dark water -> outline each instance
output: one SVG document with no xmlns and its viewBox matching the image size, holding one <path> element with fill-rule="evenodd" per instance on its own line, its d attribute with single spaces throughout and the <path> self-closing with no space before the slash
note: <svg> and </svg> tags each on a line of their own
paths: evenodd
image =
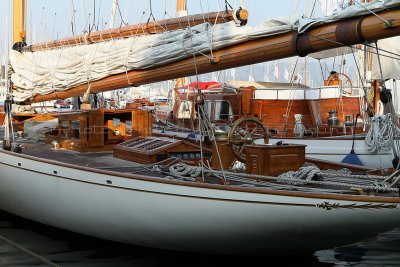
<svg viewBox="0 0 400 267">
<path fill-rule="evenodd" d="M 28 249 L 60 266 L 135 266 L 139 267 L 162 266 L 297 266 L 400 266 L 400 229 L 383 233 L 372 239 L 347 246 L 330 250 L 318 251 L 313 254 L 300 256 L 252 257 L 215 256 L 180 253 L 160 250 L 150 249 L 110 242 L 89 237 L 50 227 L 20 218 L 0 211 L 0 235 Z M 0 240 L 0 266 L 48 266 L 40 260 L 12 246 L 6 240 Z"/>
</svg>

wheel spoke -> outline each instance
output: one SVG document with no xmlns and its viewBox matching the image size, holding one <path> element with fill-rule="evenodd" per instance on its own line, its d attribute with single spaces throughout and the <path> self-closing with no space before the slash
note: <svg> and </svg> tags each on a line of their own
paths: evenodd
<svg viewBox="0 0 400 267">
<path fill-rule="evenodd" d="M 235 140 L 231 142 L 232 144 L 237 145 L 243 145 L 244 144 L 244 140 Z"/>
<path fill-rule="evenodd" d="M 228 142 L 230 143 L 234 153 L 238 160 L 242 162 L 246 161 L 245 145 L 254 144 L 254 140 L 263 139 L 264 143 L 268 141 L 268 131 L 267 129 L 258 118 L 252 118 L 242 118 L 236 121 L 233 125 L 230 133 L 229 134 L 229 138 Z"/>
</svg>

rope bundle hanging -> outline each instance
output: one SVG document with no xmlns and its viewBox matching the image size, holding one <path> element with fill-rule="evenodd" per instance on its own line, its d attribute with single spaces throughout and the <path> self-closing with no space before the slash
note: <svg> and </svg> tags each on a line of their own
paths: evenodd
<svg viewBox="0 0 400 267">
<path fill-rule="evenodd" d="M 393 144 L 394 140 L 394 136 L 398 135 L 400 132 L 400 130 L 394 122 L 391 114 L 389 113 L 386 115 L 376 116 L 372 119 L 370 128 L 366 136 L 365 141 L 370 151 L 388 150 L 392 149 Z"/>
</svg>

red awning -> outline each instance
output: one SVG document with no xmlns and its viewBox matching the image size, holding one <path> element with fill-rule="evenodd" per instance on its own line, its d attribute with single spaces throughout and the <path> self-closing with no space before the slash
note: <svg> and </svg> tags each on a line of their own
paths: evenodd
<svg viewBox="0 0 400 267">
<path fill-rule="evenodd" d="M 209 82 L 193 82 L 189 84 L 188 85 L 188 89 L 195 89 L 200 88 L 200 90 L 206 90 L 214 88 L 221 88 L 221 83 L 213 81 Z"/>
</svg>

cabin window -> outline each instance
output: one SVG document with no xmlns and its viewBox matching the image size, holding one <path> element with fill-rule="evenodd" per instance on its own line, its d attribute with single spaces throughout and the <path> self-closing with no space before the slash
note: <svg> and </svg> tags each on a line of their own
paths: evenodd
<svg viewBox="0 0 400 267">
<path fill-rule="evenodd" d="M 69 136 L 70 125 L 69 127 L 69 121 L 65 120 L 67 121 L 60 121 L 61 135 L 64 138 L 69 138 L 70 134 Z"/>
<path fill-rule="evenodd" d="M 75 121 L 71 121 L 71 137 L 78 140 L 80 139 L 80 121 L 78 120 L 73 120 Z"/>
<path fill-rule="evenodd" d="M 233 119 L 233 112 L 230 104 L 229 101 L 223 100 L 216 100 L 215 102 L 215 106 L 214 119 L 216 120 L 220 120 Z"/>
<path fill-rule="evenodd" d="M 210 118 L 211 114 L 212 101 L 210 100 L 206 100 L 205 103 L 204 107 L 205 109 L 205 113 L 206 113 L 208 118 Z"/>
<path fill-rule="evenodd" d="M 188 101 L 183 101 L 180 103 L 179 110 L 177 116 L 177 118 L 191 118 L 192 102 Z"/>
</svg>

